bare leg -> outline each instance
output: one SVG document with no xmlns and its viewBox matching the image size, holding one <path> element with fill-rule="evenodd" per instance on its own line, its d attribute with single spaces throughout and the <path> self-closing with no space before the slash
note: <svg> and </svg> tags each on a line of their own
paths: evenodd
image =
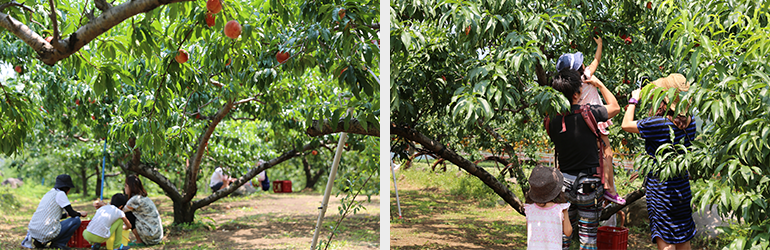
<svg viewBox="0 0 770 250">
<path fill-rule="evenodd" d="M 613 156 L 613 152 L 610 146 L 608 136 L 602 134 L 602 139 L 606 146 L 604 152 L 603 173 L 605 180 L 604 184 L 604 188 L 609 194 L 613 195 L 617 195 L 617 192 L 615 188 L 614 181 L 614 177 Z"/>
<path fill-rule="evenodd" d="M 692 248 L 689 241 L 686 242 L 677 244 L 675 244 L 676 249 L 679 250 L 688 250 L 692 249 Z"/>
<path fill-rule="evenodd" d="M 656 237 L 656 242 L 659 250 L 675 250 L 678 248 L 673 244 L 671 244 L 666 242 L 659 237 Z"/>
<path fill-rule="evenodd" d="M 137 231 L 136 228 L 134 228 L 130 231 L 132 231 L 136 239 L 136 243 L 143 243 L 143 242 L 139 236 Z"/>
</svg>

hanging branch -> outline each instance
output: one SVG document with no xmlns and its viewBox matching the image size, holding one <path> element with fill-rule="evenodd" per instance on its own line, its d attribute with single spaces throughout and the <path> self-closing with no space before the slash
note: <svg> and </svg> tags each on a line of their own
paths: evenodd
<svg viewBox="0 0 770 250">
<path fill-rule="evenodd" d="M 52 25 L 53 25 L 53 38 L 51 42 L 51 44 L 55 49 L 59 50 L 63 50 L 64 48 L 58 43 L 60 36 L 58 28 L 58 24 L 56 11 L 54 2 L 53 0 L 49 0 L 49 2 L 51 10 L 50 16 Z"/>
<path fill-rule="evenodd" d="M 59 61 L 70 56 L 101 35 L 129 18 L 139 14 L 148 12 L 162 6 L 180 2 L 190 2 L 193 0 L 131 0 L 103 11 L 99 16 L 91 19 L 91 21 L 80 27 L 66 38 L 60 39 L 57 43 L 56 48 L 37 33 L 33 31 L 25 24 L 5 13 L 0 12 L 0 26 L 8 30 L 14 35 L 27 44 L 38 54 L 39 60 L 48 65 L 54 65 Z M 0 11 L 10 6 L 18 6 L 25 7 L 20 4 L 15 2 L 0 5 Z M 30 11 L 28 7 L 24 9 Z"/>
</svg>

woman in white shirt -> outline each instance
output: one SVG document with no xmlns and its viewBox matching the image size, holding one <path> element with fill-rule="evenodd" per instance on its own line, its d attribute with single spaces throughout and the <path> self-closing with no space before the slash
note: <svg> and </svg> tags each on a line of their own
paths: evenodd
<svg viewBox="0 0 770 250">
<path fill-rule="evenodd" d="M 231 178 L 227 175 L 225 175 L 221 166 L 217 166 L 214 172 L 211 177 L 210 186 L 212 190 L 212 192 L 215 192 L 221 189 L 226 188 L 230 185 L 229 184 L 236 180 L 235 178 Z"/>
</svg>

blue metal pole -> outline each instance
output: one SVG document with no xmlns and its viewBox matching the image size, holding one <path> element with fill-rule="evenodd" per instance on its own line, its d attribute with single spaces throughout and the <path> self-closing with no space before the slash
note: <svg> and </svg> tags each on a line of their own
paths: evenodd
<svg viewBox="0 0 770 250">
<path fill-rule="evenodd" d="M 103 192 L 105 184 L 104 173 L 105 169 L 106 155 L 106 148 L 107 140 L 105 139 L 103 154 L 103 162 L 101 176 L 101 185 L 100 197 L 100 201 L 103 201 Z"/>
</svg>

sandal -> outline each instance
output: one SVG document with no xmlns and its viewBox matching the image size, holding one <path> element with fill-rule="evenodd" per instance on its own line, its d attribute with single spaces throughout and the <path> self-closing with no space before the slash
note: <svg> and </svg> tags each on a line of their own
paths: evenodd
<svg viewBox="0 0 770 250">
<path fill-rule="evenodd" d="M 144 243 L 141 243 L 131 242 L 127 245 L 130 247 L 143 247 L 148 246 Z"/>
<path fill-rule="evenodd" d="M 606 191 L 605 190 L 603 197 L 612 202 L 616 203 L 620 205 L 625 205 L 626 201 L 626 200 L 619 196 L 618 194 L 612 195 Z"/>
</svg>

